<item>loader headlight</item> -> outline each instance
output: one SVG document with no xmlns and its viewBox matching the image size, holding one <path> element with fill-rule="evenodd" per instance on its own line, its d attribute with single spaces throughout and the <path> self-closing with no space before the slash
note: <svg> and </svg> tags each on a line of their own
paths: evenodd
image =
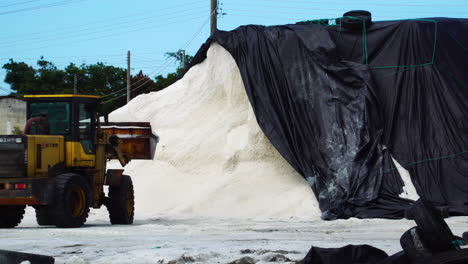
<svg viewBox="0 0 468 264">
<path fill-rule="evenodd" d="M 0 138 L 0 143 L 22 143 L 22 138 L 6 137 L 8 138 Z"/>
</svg>

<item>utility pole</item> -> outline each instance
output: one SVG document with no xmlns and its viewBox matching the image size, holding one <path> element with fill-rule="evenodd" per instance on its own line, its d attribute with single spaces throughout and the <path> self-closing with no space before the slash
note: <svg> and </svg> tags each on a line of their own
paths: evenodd
<svg viewBox="0 0 468 264">
<path fill-rule="evenodd" d="M 182 59 L 182 68 L 185 69 L 185 50 L 183 50 L 181 51 Z"/>
<path fill-rule="evenodd" d="M 75 72 L 74 77 L 74 94 L 77 94 L 77 75 Z"/>
<path fill-rule="evenodd" d="M 127 56 L 127 104 L 130 100 L 130 84 L 131 80 L 130 75 L 130 51 L 128 51 Z"/>
<path fill-rule="evenodd" d="M 218 0 L 211 0 L 211 9 L 210 13 L 211 21 L 211 30 L 210 35 L 213 35 L 217 29 L 217 22 L 218 8 L 217 3 L 218 5 Z"/>
</svg>

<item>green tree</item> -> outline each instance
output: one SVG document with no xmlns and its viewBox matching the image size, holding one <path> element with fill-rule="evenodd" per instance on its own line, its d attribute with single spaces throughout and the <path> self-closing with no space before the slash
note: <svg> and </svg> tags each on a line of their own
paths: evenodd
<svg viewBox="0 0 468 264">
<path fill-rule="evenodd" d="M 155 84 L 154 91 L 160 91 L 176 82 L 179 78 L 179 73 L 170 73 L 165 76 L 161 75 L 156 76 L 155 79 Z"/>
<path fill-rule="evenodd" d="M 179 72 L 183 72 L 191 63 L 193 59 L 193 56 L 186 54 L 184 50 L 182 49 L 177 50 L 179 51 L 173 52 L 166 52 L 166 57 L 171 58 L 169 57 L 175 58 L 179 65 L 176 71 Z M 185 62 L 185 66 L 184 64 Z"/>
<path fill-rule="evenodd" d="M 41 93 L 56 94 L 64 93 L 64 92 L 67 87 L 65 81 L 66 72 L 62 70 L 57 69 L 57 67 L 51 62 L 45 60 L 42 56 L 41 59 L 36 62 L 39 68 L 36 72 L 36 85 L 40 87 L 38 88 Z"/>
<path fill-rule="evenodd" d="M 133 98 L 140 94 L 144 93 L 148 93 L 154 91 L 155 91 L 155 83 L 151 78 L 146 75 L 140 70 L 138 74 L 134 76 L 131 76 L 131 98 Z"/>
<path fill-rule="evenodd" d="M 34 68 L 23 62 L 16 62 L 10 59 L 8 63 L 4 64 L 3 67 L 7 72 L 6 76 L 4 81 L 9 84 L 11 88 L 16 94 L 23 95 L 28 93 L 35 94 L 40 93 L 39 88 L 37 84 L 36 73 L 37 72 Z"/>
<path fill-rule="evenodd" d="M 17 62 L 12 59 L 2 67 L 7 71 L 7 73 L 4 81 L 9 84 L 13 93 L 18 95 L 35 94 L 73 94 L 74 78 L 76 74 L 78 93 L 103 96 L 102 113 L 108 113 L 120 107 L 126 103 L 126 70 L 118 67 L 107 65 L 101 62 L 88 65 L 84 64 L 78 65 L 71 63 L 63 69 L 59 69 L 51 62 L 41 57 L 37 62 L 36 68 L 23 62 Z M 156 76 L 154 81 L 140 70 L 137 75 L 131 76 L 131 98 L 143 93 L 147 93 L 161 90 L 176 82 L 181 75 L 185 71 L 183 64 L 184 58 L 186 67 L 191 63 L 193 57 L 184 53 L 182 49 L 175 52 L 167 52 L 166 57 L 174 57 L 179 64 L 175 72 L 169 73 L 165 76 L 161 75 Z"/>
</svg>

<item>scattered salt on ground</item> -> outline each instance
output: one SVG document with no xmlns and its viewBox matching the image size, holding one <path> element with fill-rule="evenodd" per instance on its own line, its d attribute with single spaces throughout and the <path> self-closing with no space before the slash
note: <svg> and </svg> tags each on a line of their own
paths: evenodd
<svg viewBox="0 0 468 264">
<path fill-rule="evenodd" d="M 136 97 L 128 105 L 117 110 L 110 115 L 111 121 L 150 121 L 154 132 L 161 136 L 154 161 L 132 161 L 126 168 L 126 173 L 132 176 L 136 190 L 136 214 L 147 214 L 257 218 L 287 218 L 292 217 L 312 219 L 318 219 L 320 215 L 317 201 L 308 184 L 280 155 L 264 135 L 257 123 L 247 97 L 237 65 L 231 55 L 218 44 L 213 44 L 209 50 L 205 61 L 191 68 L 184 78 L 164 90 Z M 118 166 L 115 162 L 110 166 Z"/>
</svg>

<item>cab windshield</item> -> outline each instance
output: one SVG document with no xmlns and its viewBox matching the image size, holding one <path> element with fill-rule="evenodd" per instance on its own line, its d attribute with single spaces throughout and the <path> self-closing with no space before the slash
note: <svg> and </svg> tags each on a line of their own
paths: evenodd
<svg viewBox="0 0 468 264">
<path fill-rule="evenodd" d="M 37 103 L 30 103 L 30 115 L 27 119 L 34 117 L 43 117 L 47 119 L 49 123 L 50 135 L 65 135 L 70 133 L 71 114 L 70 107 L 70 103 L 66 102 L 39 102 Z"/>
</svg>

